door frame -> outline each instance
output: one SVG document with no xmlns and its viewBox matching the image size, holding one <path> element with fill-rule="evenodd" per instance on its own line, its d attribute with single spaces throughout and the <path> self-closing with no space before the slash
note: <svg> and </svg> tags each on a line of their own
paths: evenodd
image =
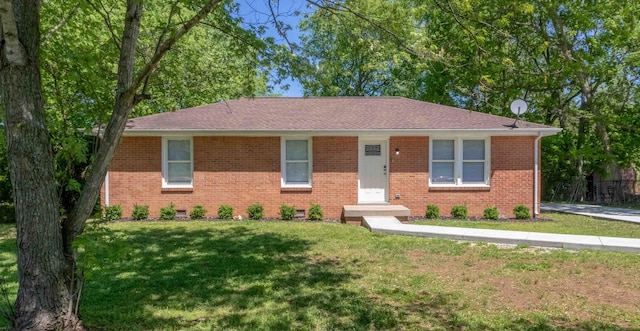
<svg viewBox="0 0 640 331">
<path fill-rule="evenodd" d="M 389 189 L 390 167 L 389 144 L 390 136 L 359 136 L 358 139 L 358 186 L 358 204 L 385 204 L 389 203 Z M 385 156 L 386 173 L 384 176 L 384 195 L 382 201 L 361 201 L 361 195 L 360 186 L 362 171 L 362 166 L 363 158 L 360 156 L 364 154 L 364 145 L 368 142 L 382 143 Z"/>
</svg>

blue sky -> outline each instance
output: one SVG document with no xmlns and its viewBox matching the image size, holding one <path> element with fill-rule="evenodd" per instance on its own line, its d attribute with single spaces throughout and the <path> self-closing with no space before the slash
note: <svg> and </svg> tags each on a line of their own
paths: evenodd
<svg viewBox="0 0 640 331">
<path fill-rule="evenodd" d="M 270 1 L 273 9 L 280 21 L 291 26 L 291 30 L 287 31 L 287 37 L 291 43 L 299 43 L 299 33 L 297 26 L 303 15 L 295 15 L 295 12 L 310 12 L 314 8 L 307 8 L 307 1 L 295 0 L 239 0 L 239 13 L 247 24 L 263 24 L 272 18 L 271 12 L 268 6 L 269 1 Z M 302 96 L 302 88 L 299 82 L 289 79 L 282 83 L 290 86 L 287 91 L 283 90 L 277 85 L 274 89 L 274 93 L 291 97 Z M 278 33 L 273 24 L 267 24 L 268 29 L 266 33 L 266 37 L 273 37 L 279 43 L 285 43 L 285 40 Z"/>
</svg>

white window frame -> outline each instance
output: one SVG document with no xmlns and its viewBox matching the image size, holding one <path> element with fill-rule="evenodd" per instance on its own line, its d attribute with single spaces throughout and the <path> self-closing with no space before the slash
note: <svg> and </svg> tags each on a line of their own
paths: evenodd
<svg viewBox="0 0 640 331">
<path fill-rule="evenodd" d="M 168 137 L 163 137 L 162 140 L 162 188 L 193 188 L 194 167 L 193 156 L 193 137 L 185 136 L 180 137 L 178 136 L 172 136 Z M 188 140 L 190 143 L 190 160 L 191 182 L 187 184 L 182 183 L 180 184 L 172 184 L 168 182 L 168 170 L 169 166 L 168 155 L 168 140 Z"/>
<path fill-rule="evenodd" d="M 491 161 L 491 137 L 473 136 L 458 137 L 440 136 L 435 137 L 430 137 L 429 142 L 429 185 L 433 187 L 490 187 Z M 484 140 L 485 145 L 484 174 L 484 182 L 480 183 L 462 183 L 463 167 L 463 142 L 466 140 Z M 454 183 L 440 183 L 432 181 L 433 169 L 433 144 L 434 140 L 454 140 L 454 169 L 453 171 Z M 479 162 L 477 161 L 469 160 L 468 162 Z"/>
<path fill-rule="evenodd" d="M 281 137 L 281 188 L 312 188 L 313 166 L 313 156 L 312 141 L 312 137 L 306 136 L 295 136 L 291 137 Z M 286 174 L 286 168 L 287 162 L 297 162 L 295 161 L 286 161 L 286 142 L 289 140 L 307 140 L 308 156 L 308 183 L 287 183 Z"/>
</svg>

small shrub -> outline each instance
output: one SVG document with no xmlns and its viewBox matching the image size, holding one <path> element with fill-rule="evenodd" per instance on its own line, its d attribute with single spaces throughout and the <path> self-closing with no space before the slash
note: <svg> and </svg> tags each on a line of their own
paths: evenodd
<svg viewBox="0 0 640 331">
<path fill-rule="evenodd" d="M 518 205 L 514 207 L 513 212 L 516 217 L 516 219 L 520 219 L 522 220 L 531 218 L 530 217 L 530 213 L 529 208 L 523 205 Z"/>
<path fill-rule="evenodd" d="M 221 205 L 218 209 L 218 217 L 221 219 L 233 219 L 233 207 L 229 205 Z"/>
<path fill-rule="evenodd" d="M 113 206 L 105 206 L 105 213 L 104 220 L 108 222 L 121 219 L 123 211 L 121 206 L 119 205 L 115 205 Z"/>
<path fill-rule="evenodd" d="M 147 205 L 140 205 L 134 204 L 134 207 L 132 213 L 132 219 L 135 220 L 143 220 L 148 218 L 149 214 L 149 206 Z"/>
<path fill-rule="evenodd" d="M 168 207 L 164 207 L 160 209 L 160 219 L 165 220 L 173 220 L 177 213 L 177 209 L 176 211 L 175 206 L 172 202 Z"/>
<path fill-rule="evenodd" d="M 93 219 L 98 219 L 102 218 L 103 214 L 103 209 L 101 205 L 99 199 L 94 206 L 90 217 Z M 2 223 L 2 214 L 3 210 L 1 209 L 4 203 L 0 203 L 0 223 Z"/>
<path fill-rule="evenodd" d="M 284 220 L 291 220 L 295 217 L 296 211 L 295 207 L 287 205 L 281 205 L 280 207 L 280 211 L 281 219 Z"/>
<path fill-rule="evenodd" d="M 207 211 L 204 207 L 200 205 L 195 205 L 197 206 L 194 206 L 189 215 L 191 219 L 197 220 L 200 219 L 204 218 L 206 215 Z"/>
<path fill-rule="evenodd" d="M 466 206 L 464 205 L 457 205 L 452 207 L 451 212 L 452 217 L 456 218 L 457 219 L 466 219 L 468 214 L 468 211 Z"/>
<path fill-rule="evenodd" d="M 318 204 L 312 204 L 310 208 L 309 207 L 308 216 L 309 220 L 322 220 L 324 215 L 323 214 L 322 207 Z"/>
<path fill-rule="evenodd" d="M 440 214 L 439 207 L 435 205 L 432 204 L 428 204 L 430 205 L 427 205 L 425 216 L 428 219 L 436 219 L 440 217 Z"/>
<path fill-rule="evenodd" d="M 252 204 L 247 208 L 247 212 L 249 219 L 254 220 L 258 220 L 263 218 L 264 213 L 264 209 L 262 205 L 260 204 Z"/>
<path fill-rule="evenodd" d="M 499 212 L 497 208 L 498 207 L 492 206 L 494 207 L 488 207 L 484 209 L 484 213 L 483 214 L 485 219 L 493 220 L 497 220 L 499 217 Z"/>
<path fill-rule="evenodd" d="M 15 210 L 15 206 L 11 203 L 0 203 L 0 223 L 8 224 L 9 223 L 16 223 Z"/>
</svg>

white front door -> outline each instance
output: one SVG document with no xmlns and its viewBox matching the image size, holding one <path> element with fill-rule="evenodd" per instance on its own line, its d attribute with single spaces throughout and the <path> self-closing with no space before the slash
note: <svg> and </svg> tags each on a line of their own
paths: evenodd
<svg viewBox="0 0 640 331">
<path fill-rule="evenodd" d="M 388 144 L 387 140 L 359 140 L 359 203 L 382 203 L 387 202 L 388 170 Z"/>
</svg>

